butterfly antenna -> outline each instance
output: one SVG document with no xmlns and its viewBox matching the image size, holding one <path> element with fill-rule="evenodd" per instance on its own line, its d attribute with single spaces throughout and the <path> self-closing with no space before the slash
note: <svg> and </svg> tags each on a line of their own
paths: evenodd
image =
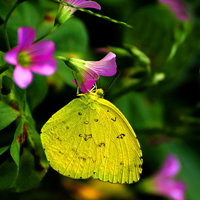
<svg viewBox="0 0 200 200">
<path fill-rule="evenodd" d="M 117 69 L 117 73 L 113 79 L 108 87 L 104 92 L 105 93 L 110 89 L 120 75 L 122 73 L 118 70 Z"/>
</svg>

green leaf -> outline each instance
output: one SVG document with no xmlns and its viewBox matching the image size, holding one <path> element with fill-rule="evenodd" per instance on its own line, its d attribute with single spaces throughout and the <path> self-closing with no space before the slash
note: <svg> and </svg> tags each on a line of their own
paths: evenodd
<svg viewBox="0 0 200 200">
<path fill-rule="evenodd" d="M 24 120 L 21 120 L 15 132 L 13 141 L 10 148 L 10 154 L 11 156 L 15 162 L 18 168 L 19 168 L 20 152 L 20 145 L 22 144 L 23 140 L 26 136 L 24 135 L 26 134 L 24 129 Z"/>
<path fill-rule="evenodd" d="M 8 144 L 7 146 L 0 148 L 0 155 L 1 155 L 6 151 L 8 150 L 10 146 Z"/>
<path fill-rule="evenodd" d="M 46 77 L 40 75 L 34 74 L 34 78 L 33 82 L 27 89 L 27 98 L 28 104 L 30 108 L 30 110 L 34 110 L 44 99 L 47 93 L 47 84 Z"/>
<path fill-rule="evenodd" d="M 38 185 L 40 181 L 41 181 L 47 170 L 39 170 L 36 165 L 36 159 L 29 149 L 25 148 L 23 148 L 23 152 L 20 158 L 20 164 L 19 173 L 17 179 L 15 183 L 12 187 L 16 192 L 20 192 L 28 190 Z"/>
<path fill-rule="evenodd" d="M 47 39 L 53 40 L 56 44 L 56 51 L 64 51 L 65 53 L 68 52 L 72 54 L 75 53 L 82 53 L 82 54 L 86 53 L 88 45 L 88 36 L 86 28 L 83 23 L 79 19 L 75 18 L 71 18 L 65 23 L 57 29 L 52 34 L 47 37 Z"/>
<path fill-rule="evenodd" d="M 10 94 L 13 83 L 13 79 L 11 79 L 11 78 L 7 76 L 3 76 L 2 79 L 2 87 L 1 92 L 3 95 L 7 95 Z"/>
<path fill-rule="evenodd" d="M 30 123 L 32 120 L 27 121 L 24 119 L 22 119 L 19 124 L 15 132 L 14 138 L 12 144 L 11 143 L 10 153 L 17 167 L 18 173 L 16 178 L 13 183 L 12 187 L 16 192 L 20 192 L 28 190 L 38 185 L 41 180 L 48 170 L 49 164 L 44 153 L 40 139 L 39 135 L 35 129 Z"/>
<path fill-rule="evenodd" d="M 0 166 L 0 189 L 2 190 L 7 189 L 11 187 L 13 183 L 16 179 L 18 173 L 18 169 L 16 163 L 10 158 L 7 159 L 7 160 L 3 162 Z"/>
<path fill-rule="evenodd" d="M 6 63 L 4 59 L 4 52 L 0 51 L 0 70 L 1 68 L 1 67 L 5 65 Z"/>
<path fill-rule="evenodd" d="M 40 139 L 40 137 L 38 133 L 33 126 L 26 121 L 23 125 L 23 133 L 24 135 L 26 129 L 26 142 L 25 146 L 21 150 L 22 153 L 20 157 L 19 168 L 19 173 L 16 181 L 12 187 L 16 192 L 20 192 L 28 190 L 38 185 L 48 170 L 49 164 L 44 153 Z M 23 135 L 21 136 L 22 140 L 21 140 L 23 143 Z"/>
<path fill-rule="evenodd" d="M 3 0 L 2 2 L 1 0 L 0 13 L 0 17 L 5 20 L 6 17 L 8 13 L 16 1 L 17 0 L 13 1 L 7 1 Z"/>
<path fill-rule="evenodd" d="M 122 95 L 118 98 L 113 101 L 113 102 L 121 111 L 126 117 L 129 121 L 133 128 L 134 129 L 157 128 L 159 128 L 163 127 L 163 113 L 162 104 L 157 100 L 151 99 L 150 100 L 146 94 L 142 94 L 134 92 L 131 92 L 124 95 Z M 127 103 L 122 103 L 125 102 Z"/>
<path fill-rule="evenodd" d="M 31 148 L 34 150 L 32 151 L 34 155 L 36 160 L 37 160 L 37 165 L 39 165 L 38 168 L 39 166 L 42 170 L 44 170 L 42 169 L 47 170 L 49 166 L 49 164 L 46 158 L 41 142 L 39 133 L 35 130 L 35 129 L 30 123 L 26 123 L 28 132 L 28 140 L 30 143 L 30 148 Z"/>
<path fill-rule="evenodd" d="M 1 130 L 6 127 L 11 123 L 19 116 L 19 112 L 18 111 L 14 109 L 10 106 L 0 101 L 0 114 L 1 112 L 0 117 L 0 130 Z"/>
<path fill-rule="evenodd" d="M 30 26 L 34 28 L 36 28 L 36 27 L 40 20 L 40 14 L 37 8 L 27 1 L 26 1 L 22 3 L 15 9 L 15 10 L 13 14 L 11 16 L 9 20 L 8 26 L 7 31 L 8 29 L 8 35 L 10 39 L 11 45 L 12 46 L 16 46 L 17 42 L 17 29 L 20 27 L 26 26 Z M 34 15 L 34 19 L 33 21 L 33 17 Z"/>
</svg>

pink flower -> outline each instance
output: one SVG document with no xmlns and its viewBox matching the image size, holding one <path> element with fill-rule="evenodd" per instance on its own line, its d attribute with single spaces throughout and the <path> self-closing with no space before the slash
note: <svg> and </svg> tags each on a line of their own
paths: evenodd
<svg viewBox="0 0 200 200">
<path fill-rule="evenodd" d="M 94 1 L 78 0 L 63 0 L 61 1 L 66 2 L 73 5 L 77 7 L 84 8 L 92 8 L 100 10 L 101 8 L 101 7 L 98 3 Z M 72 15 L 77 9 L 73 8 L 69 6 L 66 6 L 65 10 L 66 8 L 66 10 L 70 10 Z"/>
<path fill-rule="evenodd" d="M 69 6 L 65 6 L 62 4 L 60 4 L 59 8 L 58 13 L 55 20 L 57 24 L 62 24 L 78 9 L 73 8 Z M 100 10 L 101 8 L 101 7 L 98 3 L 94 1 L 78 0 L 61 0 L 64 2 L 68 3 L 77 7 L 84 8 L 92 8 Z"/>
<path fill-rule="evenodd" d="M 115 59 L 116 55 L 114 53 L 110 52 L 104 57 L 104 58 L 99 61 L 86 61 L 73 58 L 70 58 L 66 61 L 65 62 L 69 67 L 75 71 L 76 71 L 81 83 L 79 84 L 77 79 L 73 80 L 73 83 L 79 86 L 80 86 L 80 88 L 83 93 L 87 93 L 92 87 L 99 78 L 99 75 L 106 76 L 111 76 L 115 75 L 116 71 L 117 71 L 117 67 Z"/>
<path fill-rule="evenodd" d="M 184 192 L 186 188 L 185 184 L 183 182 L 175 180 L 175 177 L 180 170 L 180 164 L 176 156 L 172 155 L 168 155 L 168 156 L 165 161 L 159 172 L 153 177 L 153 184 L 154 192 L 159 195 L 168 197 L 169 199 L 176 200 L 183 200 L 185 199 L 184 194 Z"/>
<path fill-rule="evenodd" d="M 35 30 L 30 27 L 20 27 L 18 30 L 18 46 L 12 49 L 6 53 L 4 58 L 6 62 L 7 62 L 15 66 L 16 66 L 13 73 L 13 77 L 16 84 L 21 88 L 25 88 L 32 82 L 33 78 L 33 74 L 32 72 L 47 76 L 51 75 L 55 72 L 56 68 L 56 60 L 51 56 L 54 52 L 55 48 L 55 46 L 53 42 L 48 40 L 39 42 L 35 44 L 32 44 L 34 40 L 35 36 Z"/>
<path fill-rule="evenodd" d="M 172 12 L 174 12 L 175 16 L 179 19 L 183 21 L 184 21 L 188 20 L 189 16 L 188 15 L 188 10 L 185 4 L 180 0 L 159 0 L 160 2 L 168 5 Z"/>
</svg>

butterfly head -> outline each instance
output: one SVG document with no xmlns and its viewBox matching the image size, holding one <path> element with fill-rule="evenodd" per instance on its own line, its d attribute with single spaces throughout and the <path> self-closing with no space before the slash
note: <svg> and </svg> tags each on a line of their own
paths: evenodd
<svg viewBox="0 0 200 200">
<path fill-rule="evenodd" d="M 103 89 L 99 88 L 101 89 L 96 89 L 95 93 L 96 93 L 99 98 L 103 98 L 104 97 L 104 93 Z"/>
<path fill-rule="evenodd" d="M 101 89 L 94 88 L 96 89 L 93 88 L 93 89 L 89 91 L 89 92 L 84 95 L 86 97 L 90 99 L 94 99 L 93 100 L 100 98 L 104 98 L 104 93 L 103 89 L 99 88 Z"/>
</svg>

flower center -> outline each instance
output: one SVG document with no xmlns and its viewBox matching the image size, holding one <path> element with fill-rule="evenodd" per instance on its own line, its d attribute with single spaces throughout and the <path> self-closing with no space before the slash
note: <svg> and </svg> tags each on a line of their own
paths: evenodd
<svg viewBox="0 0 200 200">
<path fill-rule="evenodd" d="M 21 66 L 26 68 L 30 66 L 32 60 L 31 57 L 28 52 L 24 51 L 23 51 L 19 53 L 17 57 L 17 59 L 20 66 L 21 64 Z"/>
</svg>

